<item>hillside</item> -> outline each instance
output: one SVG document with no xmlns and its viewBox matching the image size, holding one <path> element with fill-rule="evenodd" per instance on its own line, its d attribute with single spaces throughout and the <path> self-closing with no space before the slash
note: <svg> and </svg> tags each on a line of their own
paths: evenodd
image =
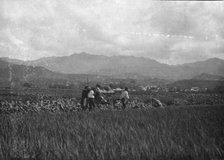
<svg viewBox="0 0 224 160">
<path fill-rule="evenodd" d="M 176 87 L 182 89 L 190 89 L 192 87 L 198 87 L 202 89 L 205 89 L 206 88 L 210 90 L 213 90 L 218 87 L 222 87 L 223 89 L 224 85 L 224 80 L 218 80 L 220 81 L 214 80 L 207 80 L 191 79 L 187 79 L 183 80 L 180 80 L 173 83 L 171 83 L 167 86 L 170 87 Z"/>
<path fill-rule="evenodd" d="M 192 79 L 199 80 L 205 80 L 220 81 L 224 81 L 224 77 L 223 76 L 215 75 L 204 73 L 201 74 L 196 76 Z"/>
<path fill-rule="evenodd" d="M 66 80 L 66 78 L 63 74 L 59 73 L 55 73 L 43 67 L 37 67 L 29 66 L 14 64 L 0 60 L 0 87 L 7 87 L 12 86 L 18 88 L 16 87 L 20 87 L 24 84 L 23 83 L 27 82 L 31 83 L 31 82 L 35 83 L 37 87 L 44 86 L 48 81 L 59 80 Z"/>
<path fill-rule="evenodd" d="M 178 66 L 176 67 L 180 67 L 183 72 L 187 71 L 191 71 L 193 76 L 192 78 L 196 76 L 204 73 L 205 74 L 215 75 L 220 76 L 224 76 L 224 60 L 216 58 L 212 58 L 204 61 L 201 61 L 193 63 L 189 63 Z"/>
</svg>

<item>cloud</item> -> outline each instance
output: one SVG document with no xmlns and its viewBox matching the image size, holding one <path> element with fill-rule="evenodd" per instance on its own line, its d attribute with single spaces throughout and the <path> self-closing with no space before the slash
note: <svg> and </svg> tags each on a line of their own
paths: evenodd
<svg viewBox="0 0 224 160">
<path fill-rule="evenodd" d="M 224 25 L 222 21 L 224 18 L 224 4 L 221 2 L 172 2 L 150 1 L 144 0 L 140 1 L 128 0 L 109 0 L 105 1 L 99 0 L 88 0 L 84 1 L 78 0 L 47 0 L 43 1 L 39 0 L 32 1 L 26 0 L 0 0 L 0 56 L 14 56 L 21 59 L 34 59 L 46 56 L 61 56 L 83 51 L 95 54 L 112 55 L 128 55 L 143 56 L 156 59 L 162 62 L 173 63 L 181 63 L 208 58 L 216 56 L 224 59 L 223 39 L 224 41 Z"/>
</svg>

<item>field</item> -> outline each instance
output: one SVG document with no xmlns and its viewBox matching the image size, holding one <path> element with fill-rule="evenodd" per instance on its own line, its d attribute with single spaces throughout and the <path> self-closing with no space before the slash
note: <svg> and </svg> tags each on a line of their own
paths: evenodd
<svg viewBox="0 0 224 160">
<path fill-rule="evenodd" d="M 96 110 L 93 112 L 84 111 L 74 112 L 52 112 L 48 111 L 30 112 L 25 113 L 21 112 L 10 114 L 0 114 L 0 159 L 35 159 L 40 160 L 81 159 L 102 159 L 106 160 L 115 159 L 125 160 L 149 159 L 161 160 L 166 159 L 178 160 L 203 159 L 211 159 L 218 160 L 224 159 L 224 107 L 221 105 L 208 106 L 171 106 L 164 108 L 130 109 L 124 111 L 118 110 Z"/>
</svg>

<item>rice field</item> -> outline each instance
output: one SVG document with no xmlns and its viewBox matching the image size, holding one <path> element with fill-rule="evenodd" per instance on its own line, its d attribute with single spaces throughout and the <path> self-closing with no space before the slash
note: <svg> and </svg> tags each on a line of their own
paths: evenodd
<svg viewBox="0 0 224 160">
<path fill-rule="evenodd" d="M 195 106 L 191 107 L 187 106 L 177 107 L 156 108 L 120 110 L 96 110 L 92 112 L 85 111 L 73 112 L 57 112 L 55 113 L 46 111 L 22 113 L 4 114 L 0 114 L 0 160 L 32 159 L 39 160 L 71 160 L 75 159 L 82 160 L 134 160 L 143 159 L 162 160 L 166 159 L 175 160 L 206 159 L 219 160 L 224 159 L 224 107 L 220 105 L 216 106 Z"/>
</svg>

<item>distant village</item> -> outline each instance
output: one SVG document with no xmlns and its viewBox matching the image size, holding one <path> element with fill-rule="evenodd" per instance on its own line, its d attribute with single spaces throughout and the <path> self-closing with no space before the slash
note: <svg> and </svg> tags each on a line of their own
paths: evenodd
<svg viewBox="0 0 224 160">
<path fill-rule="evenodd" d="M 203 88 L 197 87 L 197 86 L 186 89 L 181 89 L 177 87 L 168 87 L 170 88 L 166 87 L 150 86 L 140 86 L 140 89 L 143 91 L 159 92 L 161 91 L 164 92 L 199 92 L 201 91 L 206 92 L 207 90 L 207 88 Z"/>
<path fill-rule="evenodd" d="M 171 87 L 173 88 L 169 87 L 171 88 L 166 87 L 152 86 L 146 85 L 148 86 L 139 86 L 138 88 L 134 89 L 130 89 L 130 91 L 143 91 L 147 92 L 145 91 L 156 92 L 205 92 L 209 89 L 205 88 L 201 88 L 196 86 L 197 87 L 192 87 L 188 89 L 180 89 L 176 87 Z M 120 91 L 124 89 L 120 88 L 114 88 L 116 89 L 111 89 L 115 91 Z"/>
</svg>

